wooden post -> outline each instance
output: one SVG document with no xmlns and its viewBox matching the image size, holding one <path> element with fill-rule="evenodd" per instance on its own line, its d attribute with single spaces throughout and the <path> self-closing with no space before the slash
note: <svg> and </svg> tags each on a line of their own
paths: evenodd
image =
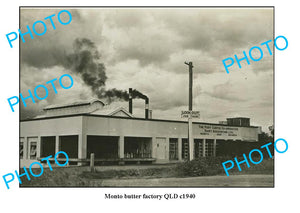
<svg viewBox="0 0 300 213">
<path fill-rule="evenodd" d="M 185 64 L 189 66 L 189 110 L 192 111 L 193 95 L 192 96 L 193 92 L 193 69 L 192 71 L 193 67 L 193 63 L 191 62 L 187 63 L 186 61 Z"/>
<path fill-rule="evenodd" d="M 95 172 L 94 161 L 94 153 L 91 153 L 90 158 L 90 166 L 91 172 Z"/>
<path fill-rule="evenodd" d="M 192 117 L 190 114 L 190 117 L 188 119 L 188 130 L 189 146 L 189 159 L 191 162 L 194 158 L 194 143 L 192 127 Z"/>
<path fill-rule="evenodd" d="M 192 116 L 190 113 L 188 120 L 188 132 L 189 150 L 189 159 L 190 161 L 194 159 L 194 143 L 192 127 Z M 186 63 L 188 62 L 185 62 L 186 66 L 187 64 L 189 68 L 189 110 L 192 114 L 193 96 L 193 64 L 192 62 Z"/>
</svg>

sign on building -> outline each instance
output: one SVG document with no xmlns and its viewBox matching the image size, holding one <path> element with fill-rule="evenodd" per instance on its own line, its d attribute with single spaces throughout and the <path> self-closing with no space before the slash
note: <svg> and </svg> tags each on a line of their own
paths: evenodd
<svg viewBox="0 0 300 213">
<path fill-rule="evenodd" d="M 181 118 L 190 118 L 188 117 L 196 118 L 200 118 L 200 111 L 182 111 L 181 114 Z"/>
</svg>

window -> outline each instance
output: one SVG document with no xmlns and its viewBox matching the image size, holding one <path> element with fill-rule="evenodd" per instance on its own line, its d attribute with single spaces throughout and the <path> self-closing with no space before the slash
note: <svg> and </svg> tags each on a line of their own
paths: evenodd
<svg viewBox="0 0 300 213">
<path fill-rule="evenodd" d="M 182 138 L 182 159 L 188 159 L 189 157 L 189 146 L 188 139 L 184 138 L 183 140 Z"/>
<path fill-rule="evenodd" d="M 20 151 L 19 155 L 20 153 L 20 159 L 24 159 L 23 158 L 24 151 L 23 153 L 24 147 L 24 142 L 20 141 L 19 148 L 19 153 Z"/>
<path fill-rule="evenodd" d="M 205 156 L 209 156 L 207 157 L 213 156 L 213 140 L 211 139 L 206 139 L 205 154 Z"/>
<path fill-rule="evenodd" d="M 29 152 L 30 156 L 30 159 L 36 159 L 37 155 L 37 142 L 31 142 L 30 145 L 30 154 Z"/>
<path fill-rule="evenodd" d="M 174 138 L 170 138 L 169 145 L 169 159 L 172 160 L 178 160 L 178 139 Z"/>
<path fill-rule="evenodd" d="M 203 139 L 195 139 L 194 142 L 194 157 L 197 158 L 201 158 L 203 155 L 202 147 Z"/>
</svg>

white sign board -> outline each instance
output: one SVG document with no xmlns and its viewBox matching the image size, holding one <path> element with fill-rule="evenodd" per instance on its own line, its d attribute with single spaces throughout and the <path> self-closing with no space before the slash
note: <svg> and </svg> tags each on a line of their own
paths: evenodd
<svg viewBox="0 0 300 213">
<path fill-rule="evenodd" d="M 188 117 L 196 118 L 200 118 L 200 111 L 182 111 L 181 113 L 181 117 L 184 118 L 190 118 Z"/>
</svg>

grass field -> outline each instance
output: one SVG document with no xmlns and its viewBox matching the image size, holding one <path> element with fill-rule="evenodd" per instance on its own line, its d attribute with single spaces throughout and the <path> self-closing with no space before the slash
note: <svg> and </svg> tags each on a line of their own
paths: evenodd
<svg viewBox="0 0 300 213">
<path fill-rule="evenodd" d="M 273 186 L 274 159 L 263 160 L 263 162 L 257 165 L 251 165 L 250 169 L 246 165 L 241 165 L 242 169 L 241 173 L 237 168 L 228 171 L 231 176 L 227 177 L 220 162 L 224 162 L 224 159 L 213 159 L 199 160 L 177 164 L 159 165 L 103 166 L 96 167 L 96 172 L 92 173 L 89 171 L 89 167 L 55 167 L 52 172 L 47 168 L 44 169 L 44 173 L 39 177 L 32 177 L 31 181 L 28 181 L 24 175 L 22 178 L 22 183 L 19 187 L 83 187 L 120 186 L 119 183 L 123 183 L 126 186 L 156 186 L 163 186 L 164 182 L 168 186 L 172 186 L 173 182 L 177 186 L 187 186 L 189 185 L 188 181 L 191 181 L 192 186 L 214 186 L 213 183 L 217 186 L 239 186 L 236 184 L 241 184 L 240 186 L 256 186 L 255 182 L 260 181 L 261 186 Z M 213 176 L 219 177 L 215 183 Z M 267 178 L 266 184 L 264 185 L 264 178 Z M 238 180 L 233 177 L 240 176 Z M 33 171 L 38 175 L 39 171 Z M 198 178 L 201 176 L 211 176 L 209 177 L 204 177 Z M 187 179 L 187 178 L 195 177 L 195 179 Z M 211 183 L 208 181 L 210 177 Z"/>
</svg>

